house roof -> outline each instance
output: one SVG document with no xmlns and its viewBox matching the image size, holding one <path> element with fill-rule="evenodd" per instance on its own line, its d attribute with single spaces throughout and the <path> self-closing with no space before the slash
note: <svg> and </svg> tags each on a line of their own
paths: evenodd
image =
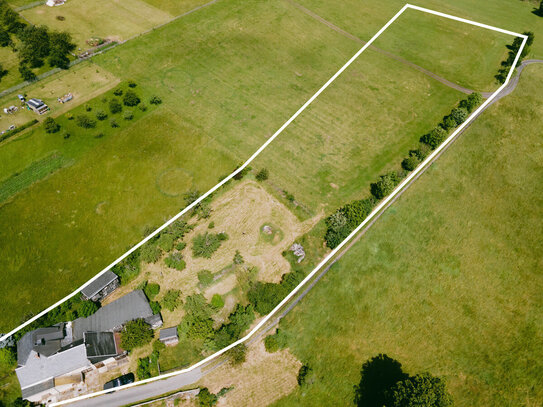
<svg viewBox="0 0 543 407">
<path fill-rule="evenodd" d="M 98 293 L 112 282 L 119 278 L 115 273 L 109 270 L 101 275 L 95 280 L 83 289 L 81 292 L 85 297 L 90 298 Z"/>
<path fill-rule="evenodd" d="M 44 105 L 44 103 L 42 100 L 34 98 L 27 100 L 27 104 L 34 108 L 38 108 Z"/>
<path fill-rule="evenodd" d="M 26 364 L 28 358 L 32 351 L 38 354 L 46 356 L 50 356 L 59 351 L 61 347 L 61 340 L 64 336 L 64 328 L 63 323 L 52 327 L 39 328 L 25 334 L 17 343 L 17 351 L 18 365 L 22 366 Z"/>
<path fill-rule="evenodd" d="M 33 385 L 22 390 L 22 398 L 25 399 L 34 395 L 50 389 L 54 387 L 55 386 L 54 379 L 52 378 L 44 381 L 40 383 Z"/>
<path fill-rule="evenodd" d="M 48 357 L 46 356 L 39 356 L 36 352 L 32 350 L 27 360 L 25 365 L 16 369 L 17 376 L 23 391 L 29 391 L 28 388 L 40 388 L 37 385 L 45 381 L 92 365 L 87 358 L 85 344 L 80 344 Z M 39 393 L 32 389 L 33 394 Z"/>
<path fill-rule="evenodd" d="M 170 328 L 165 328 L 160 330 L 159 337 L 160 340 L 164 340 L 174 338 L 178 338 L 177 329 L 177 327 L 168 327 Z"/>
<path fill-rule="evenodd" d="M 112 332 L 84 332 L 87 356 L 91 362 L 96 363 L 109 357 L 116 356 L 117 352 L 114 335 Z"/>
<path fill-rule="evenodd" d="M 122 326 L 124 324 L 129 321 L 141 318 L 145 319 L 153 315 L 153 313 L 146 297 L 142 290 L 136 290 L 127 294 L 113 302 L 99 309 L 97 312 L 86 318 L 77 318 L 72 324 L 74 340 L 82 339 L 85 332 L 100 332 L 111 331 Z"/>
</svg>

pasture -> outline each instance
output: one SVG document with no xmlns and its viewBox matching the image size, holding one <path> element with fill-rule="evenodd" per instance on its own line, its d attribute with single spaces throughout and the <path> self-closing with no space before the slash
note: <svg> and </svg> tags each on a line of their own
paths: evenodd
<svg viewBox="0 0 543 407">
<path fill-rule="evenodd" d="M 339 262 L 281 324 L 288 334 L 291 352 L 314 369 L 318 380 L 310 386 L 298 389 L 275 406 L 318 405 L 322 404 L 351 405 L 353 398 L 353 385 L 358 384 L 362 362 L 379 353 L 385 353 L 401 362 L 408 373 L 427 371 L 445 378 L 457 406 L 490 405 L 511 406 L 543 404 L 542 376 L 543 342 L 541 251 L 543 208 L 540 189 L 543 180 L 542 161 L 543 153 L 539 130 L 542 124 L 543 67 L 533 65 L 525 71 L 516 91 L 483 114 L 440 160 L 410 188 Z"/>
</svg>

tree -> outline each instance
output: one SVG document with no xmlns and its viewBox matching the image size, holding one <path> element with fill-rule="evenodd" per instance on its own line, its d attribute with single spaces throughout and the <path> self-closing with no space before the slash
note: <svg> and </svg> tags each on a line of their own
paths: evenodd
<svg viewBox="0 0 543 407">
<path fill-rule="evenodd" d="M 373 407 L 386 405 L 386 397 L 387 393 L 397 382 L 408 378 L 407 374 L 403 372 L 401 363 L 391 358 L 384 354 L 380 354 L 366 361 L 362 366 L 361 371 L 361 378 L 358 386 L 355 386 L 355 394 L 354 403 L 359 407 Z"/>
<path fill-rule="evenodd" d="M 141 247 L 140 252 L 140 259 L 146 263 L 155 263 L 159 259 L 161 252 L 157 245 L 150 242 Z"/>
<path fill-rule="evenodd" d="M 379 181 L 371 184 L 370 189 L 371 193 L 377 200 L 381 200 L 386 196 L 390 194 L 396 185 L 398 180 L 396 174 L 393 172 L 391 172 L 381 176 L 380 177 Z"/>
<path fill-rule="evenodd" d="M 0 348 L 0 367 L 6 370 L 8 370 L 16 367 L 17 363 L 17 359 L 16 350 L 14 347 L 3 347 L 5 348 Z"/>
<path fill-rule="evenodd" d="M 109 109 L 112 114 L 114 114 L 118 113 L 122 111 L 122 105 L 117 98 L 112 98 L 109 102 Z"/>
<path fill-rule="evenodd" d="M 231 365 L 236 366 L 243 364 L 246 360 L 246 354 L 247 348 L 245 344 L 242 343 L 234 347 L 227 352 L 227 356 L 231 359 L 230 360 Z"/>
<path fill-rule="evenodd" d="M 153 331 L 150 325 L 146 323 L 143 319 L 135 319 L 137 320 L 130 321 L 126 324 L 121 332 L 121 347 L 124 349 L 129 351 L 135 348 L 144 346 L 152 341 L 153 337 Z"/>
<path fill-rule="evenodd" d="M 412 171 L 417 167 L 420 162 L 418 156 L 414 154 L 411 154 L 403 160 L 401 164 L 402 168 L 406 170 L 407 171 Z"/>
<path fill-rule="evenodd" d="M 138 360 L 137 371 L 136 369 L 136 374 L 139 380 L 141 380 L 146 379 L 151 377 L 150 364 L 149 357 L 145 357 L 147 358 L 142 358 Z"/>
<path fill-rule="evenodd" d="M 80 127 L 85 128 L 87 129 L 96 127 L 96 121 L 85 114 L 81 114 L 77 116 L 76 117 L 76 124 Z"/>
<path fill-rule="evenodd" d="M 305 384 L 309 384 L 313 381 L 311 377 L 313 374 L 313 370 L 310 366 L 303 364 L 300 368 L 297 377 L 297 381 L 299 386 L 304 386 Z"/>
<path fill-rule="evenodd" d="M 134 91 L 130 90 L 129 90 L 127 91 L 126 91 L 123 97 L 123 104 L 127 106 L 135 106 L 139 104 L 140 103 L 140 99 Z"/>
<path fill-rule="evenodd" d="M 221 243 L 221 238 L 220 234 L 214 234 L 207 232 L 203 233 L 205 234 L 200 234 L 193 238 L 192 242 L 193 242 L 192 252 L 194 257 L 211 258 L 212 254 L 220 247 Z"/>
<path fill-rule="evenodd" d="M 1 82 L 1 78 L 5 76 L 6 74 L 7 76 L 8 70 L 4 70 L 2 65 L 0 63 L 0 80 Z"/>
<path fill-rule="evenodd" d="M 199 282 L 202 287 L 206 287 L 210 285 L 214 281 L 214 277 L 212 272 L 208 270 L 202 270 L 198 272 L 198 278 Z"/>
<path fill-rule="evenodd" d="M 440 126 L 436 126 L 433 130 L 421 137 L 420 141 L 428 146 L 433 149 L 437 148 L 445 139 L 447 135 L 446 130 Z"/>
<path fill-rule="evenodd" d="M 96 118 L 101 121 L 105 120 L 108 116 L 107 113 L 102 110 L 100 110 L 96 112 Z"/>
<path fill-rule="evenodd" d="M 35 74 L 28 66 L 24 64 L 20 64 L 19 67 L 19 71 L 23 80 L 28 81 L 32 81 L 36 79 L 36 75 Z"/>
<path fill-rule="evenodd" d="M 162 99 L 158 96 L 154 95 L 156 96 L 154 96 L 150 99 L 150 103 L 156 105 L 160 104 L 162 103 Z"/>
<path fill-rule="evenodd" d="M 156 283 L 147 283 L 143 289 L 144 292 L 149 299 L 152 300 L 160 293 L 160 285 Z"/>
<path fill-rule="evenodd" d="M 49 117 L 44 121 L 44 128 L 46 133 L 55 133 L 59 131 L 60 127 L 60 126 L 53 118 Z"/>
<path fill-rule="evenodd" d="M 538 9 L 536 9 L 535 14 L 540 16 L 543 17 L 543 0 L 541 0 L 540 4 Z"/>
<path fill-rule="evenodd" d="M 262 168 L 256 175 L 255 177 L 257 181 L 264 181 L 268 179 L 269 175 L 269 173 L 267 169 L 266 168 Z"/>
<path fill-rule="evenodd" d="M 9 33 L 0 27 L 0 47 L 5 47 L 9 46 L 12 42 Z"/>
<path fill-rule="evenodd" d="M 233 260 L 233 262 L 235 265 L 239 265 L 244 263 L 244 260 L 239 250 L 236 250 Z"/>
<path fill-rule="evenodd" d="M 95 313 L 100 307 L 100 305 L 95 302 L 89 300 L 87 301 L 83 301 L 80 306 L 78 310 L 78 316 L 84 318 L 89 316 Z"/>
<path fill-rule="evenodd" d="M 473 92 L 465 99 L 460 102 L 459 107 L 464 108 L 470 113 L 479 105 L 482 103 L 483 99 L 481 94 L 476 92 Z"/>
<path fill-rule="evenodd" d="M 200 407 L 210 407 L 214 406 L 217 402 L 218 401 L 218 397 L 214 394 L 209 391 L 208 388 L 202 388 L 199 392 L 197 398 L 198 396 L 198 403 Z"/>
<path fill-rule="evenodd" d="M 172 289 L 167 291 L 161 302 L 162 307 L 170 311 L 174 311 L 178 306 L 182 304 L 182 302 L 180 298 L 181 291 L 179 290 Z"/>
<path fill-rule="evenodd" d="M 468 113 L 466 109 L 465 108 L 457 107 L 459 108 L 455 108 L 451 111 L 450 118 L 451 116 L 454 120 L 456 124 L 456 126 L 458 126 L 464 122 L 467 118 L 468 117 Z"/>
<path fill-rule="evenodd" d="M 171 254 L 167 257 L 164 259 L 164 263 L 169 267 L 177 270 L 180 271 L 184 270 L 186 266 L 186 264 L 181 253 L 177 252 Z"/>
<path fill-rule="evenodd" d="M 443 380 L 428 373 L 422 373 L 399 381 L 391 388 L 387 395 L 387 406 L 394 407 L 449 407 L 453 405 L 452 399 L 446 388 L 445 384 Z"/>
</svg>

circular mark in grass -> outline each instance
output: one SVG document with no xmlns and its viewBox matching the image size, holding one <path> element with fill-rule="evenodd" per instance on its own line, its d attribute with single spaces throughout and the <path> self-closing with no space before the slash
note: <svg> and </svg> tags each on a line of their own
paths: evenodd
<svg viewBox="0 0 543 407">
<path fill-rule="evenodd" d="M 186 86 L 192 84 L 193 78 L 190 74 L 179 67 L 172 67 L 164 72 L 161 79 L 161 83 L 165 86 L 171 90 L 181 87 L 181 89 Z"/>
<path fill-rule="evenodd" d="M 278 243 L 283 240 L 284 235 L 283 231 L 271 223 L 268 222 L 260 226 L 260 239 L 265 242 L 274 245 Z"/>
<path fill-rule="evenodd" d="M 193 177 L 189 172 L 182 168 L 172 168 L 164 171 L 156 177 L 156 185 L 159 191 L 165 195 L 172 197 L 176 197 L 190 190 L 193 183 Z"/>
</svg>

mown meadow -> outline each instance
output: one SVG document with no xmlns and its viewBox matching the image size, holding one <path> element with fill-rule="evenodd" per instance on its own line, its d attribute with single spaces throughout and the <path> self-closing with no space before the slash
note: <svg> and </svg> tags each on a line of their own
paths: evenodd
<svg viewBox="0 0 543 407">
<path fill-rule="evenodd" d="M 361 363 L 382 352 L 400 361 L 409 373 L 425 371 L 444 378 L 457 406 L 489 405 L 512 406 L 542 404 L 543 321 L 540 310 L 543 305 L 541 263 L 542 200 L 539 186 L 543 183 L 542 148 L 540 140 L 543 67 L 535 66 L 526 69 L 516 91 L 483 114 L 457 142 L 411 187 L 328 273 L 280 325 L 293 354 L 313 369 L 316 380 L 274 405 L 353 405 L 354 385 L 359 383 Z"/>
</svg>

